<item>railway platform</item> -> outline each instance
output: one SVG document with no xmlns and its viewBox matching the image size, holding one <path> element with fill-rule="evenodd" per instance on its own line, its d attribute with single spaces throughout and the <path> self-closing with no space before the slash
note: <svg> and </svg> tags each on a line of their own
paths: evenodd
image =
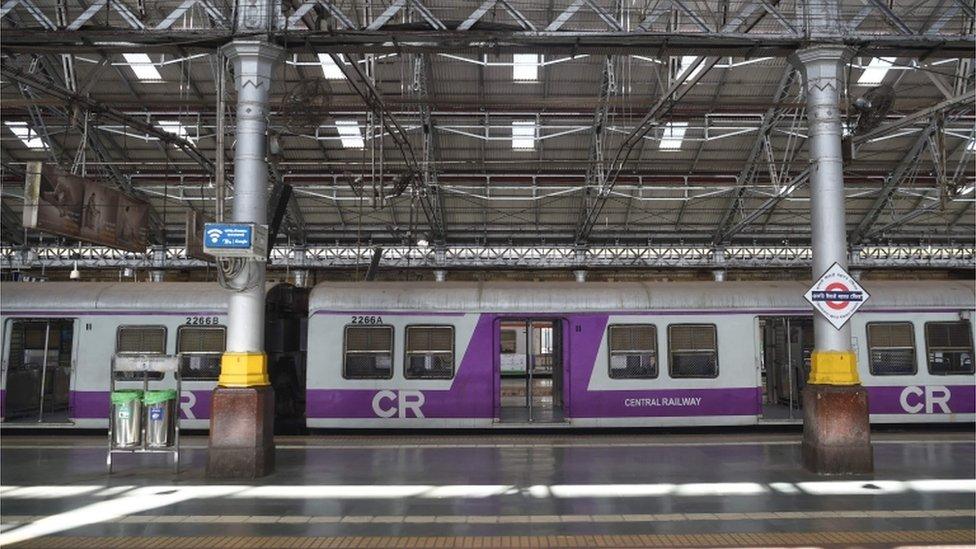
<svg viewBox="0 0 976 549">
<path fill-rule="evenodd" d="M 26 436 L 6 431 L 0 439 L 1 546 L 8 547 L 429 547 L 868 546 L 971 545 L 976 541 L 976 457 L 973 432 L 930 428 L 874 433 L 875 471 L 873 475 L 826 477 L 802 472 L 798 432 L 647 433 L 415 434 L 339 435 L 277 438 L 276 473 L 255 481 L 220 482 L 206 479 L 206 437 L 186 436 L 180 474 L 173 474 L 169 463 L 159 456 L 125 456 L 111 476 L 105 472 L 105 436 Z"/>
</svg>

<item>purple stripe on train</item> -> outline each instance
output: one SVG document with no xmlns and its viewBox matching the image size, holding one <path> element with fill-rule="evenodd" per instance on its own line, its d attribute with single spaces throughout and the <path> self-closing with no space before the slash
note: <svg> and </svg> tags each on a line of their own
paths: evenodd
<svg viewBox="0 0 976 549">
<path fill-rule="evenodd" d="M 72 411 L 71 417 L 75 419 L 103 419 L 108 417 L 110 407 L 108 391 L 72 391 L 69 398 Z M 212 390 L 197 390 L 193 391 L 183 390 L 181 397 L 180 415 L 181 419 L 209 419 L 210 414 L 212 394 Z M 187 414 L 187 409 L 192 414 Z"/>
<path fill-rule="evenodd" d="M 497 346 L 497 321 L 510 315 L 481 314 L 450 388 L 442 390 L 397 389 L 380 385 L 372 389 L 309 389 L 307 396 L 307 417 L 336 419 L 401 418 L 497 418 L 500 388 Z M 564 412 L 566 416 L 580 418 L 739 415 L 757 415 L 761 412 L 760 391 L 757 387 L 736 388 L 670 389 L 646 391 L 618 390 L 591 391 L 587 389 L 609 318 L 607 314 L 570 315 L 563 326 L 564 334 L 563 363 L 569 365 L 569 374 L 564 381 Z"/>
<path fill-rule="evenodd" d="M 976 412 L 976 385 L 944 385 L 928 384 L 924 385 L 905 386 L 867 387 L 869 412 L 873 414 L 952 414 Z"/>
<path fill-rule="evenodd" d="M 412 390 L 384 388 L 370 389 L 311 389 L 307 391 L 306 415 L 310 418 L 411 418 L 416 417 L 439 418 L 493 418 L 493 379 L 490 366 L 493 355 L 493 317 L 481 314 L 449 390 Z"/>
</svg>

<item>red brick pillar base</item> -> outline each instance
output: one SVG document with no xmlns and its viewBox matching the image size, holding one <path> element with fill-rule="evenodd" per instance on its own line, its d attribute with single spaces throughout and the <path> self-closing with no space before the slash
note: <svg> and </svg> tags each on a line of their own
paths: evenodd
<svg viewBox="0 0 976 549">
<path fill-rule="evenodd" d="M 273 473 L 275 466 L 275 452 L 273 435 L 274 421 L 274 391 L 269 385 L 260 387 L 234 388 L 217 387 L 213 393 L 210 425 L 207 476 L 213 478 L 238 479 L 253 479 Z"/>
<path fill-rule="evenodd" d="M 807 384 L 803 391 L 804 425 L 802 453 L 804 467 L 812 472 L 820 474 L 863 474 L 873 472 L 873 453 L 871 444 L 867 397 L 867 391 L 860 385 L 845 386 Z"/>
</svg>

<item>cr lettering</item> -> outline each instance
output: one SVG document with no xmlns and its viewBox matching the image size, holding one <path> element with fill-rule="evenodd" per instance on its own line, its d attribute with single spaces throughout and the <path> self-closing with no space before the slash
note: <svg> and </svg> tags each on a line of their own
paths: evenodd
<svg viewBox="0 0 976 549">
<path fill-rule="evenodd" d="M 936 413 L 951 413 L 948 403 L 952 394 L 946 386 L 908 386 L 901 393 L 899 399 L 902 409 L 911 414 L 921 413 L 924 408 L 925 413 L 929 414 Z M 939 408 L 939 412 L 934 411 L 937 406 Z"/>
<path fill-rule="evenodd" d="M 412 417 L 419 418 L 425 418 L 421 409 L 425 402 L 425 395 L 420 390 L 402 390 L 398 391 L 388 390 L 381 390 L 376 393 L 372 400 L 373 413 L 382 418 L 398 418 L 403 419 L 409 417 L 408 412 L 412 413 Z"/>
</svg>

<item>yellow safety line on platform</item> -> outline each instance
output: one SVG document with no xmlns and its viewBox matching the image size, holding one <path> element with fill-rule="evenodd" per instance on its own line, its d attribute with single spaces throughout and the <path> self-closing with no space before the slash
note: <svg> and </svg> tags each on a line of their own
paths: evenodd
<svg viewBox="0 0 976 549">
<path fill-rule="evenodd" d="M 132 549 L 170 547 L 197 548 L 226 547 L 271 548 L 314 548 L 359 547 L 384 548 L 400 547 L 421 548 L 433 547 L 450 548 L 486 547 L 491 548 L 516 548 L 617 547 L 621 548 L 644 547 L 693 547 L 774 546 L 877 544 L 893 544 L 906 545 L 920 543 L 959 544 L 973 544 L 976 540 L 976 530 L 938 530 L 930 531 L 756 533 L 732 533 L 653 535 L 564 535 L 538 536 L 406 536 L 396 537 L 362 536 L 307 537 L 291 536 L 211 536 L 91 537 L 47 537 L 29 541 L 15 546 L 26 548 L 74 549 L 79 548 Z"/>
</svg>

